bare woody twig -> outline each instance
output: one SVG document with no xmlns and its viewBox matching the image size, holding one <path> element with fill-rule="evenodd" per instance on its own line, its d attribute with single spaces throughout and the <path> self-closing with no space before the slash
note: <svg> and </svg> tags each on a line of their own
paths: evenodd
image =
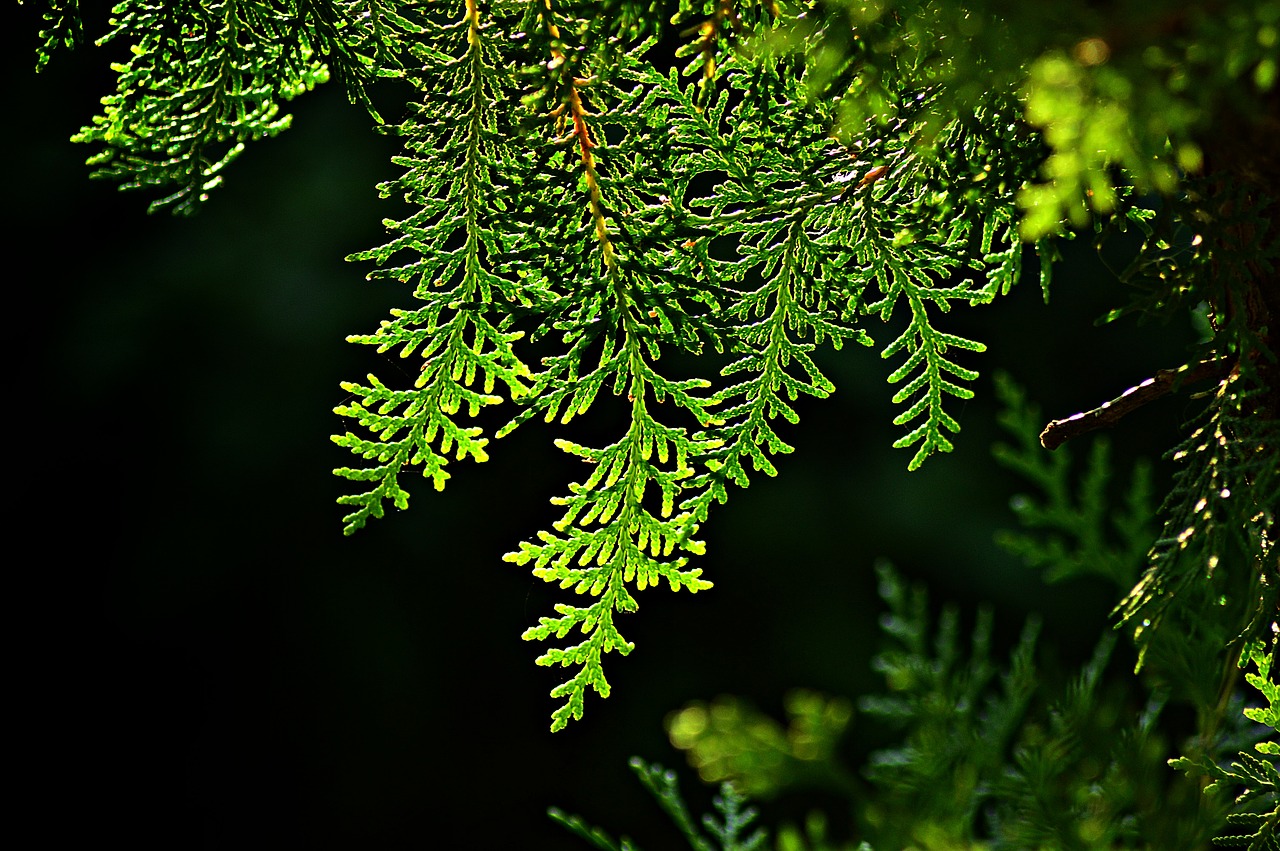
<svg viewBox="0 0 1280 851">
<path fill-rule="evenodd" d="M 1053 450 L 1067 441 L 1099 429 L 1113 426 L 1122 418 L 1133 411 L 1185 385 L 1213 378 L 1221 380 L 1231 371 L 1230 359 L 1206 360 L 1193 366 L 1188 364 L 1172 370 L 1161 370 L 1138 385 L 1130 388 L 1118 397 L 1096 408 L 1066 418 L 1050 422 L 1041 433 L 1040 442 L 1046 449 Z"/>
</svg>

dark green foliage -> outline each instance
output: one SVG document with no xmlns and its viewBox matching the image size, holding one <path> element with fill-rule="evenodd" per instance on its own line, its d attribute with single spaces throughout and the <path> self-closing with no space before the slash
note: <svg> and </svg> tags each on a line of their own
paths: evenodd
<svg viewBox="0 0 1280 851">
<path fill-rule="evenodd" d="M 222 172 L 251 141 L 275 135 L 289 126 L 290 116 L 281 113 L 281 104 L 327 80 L 332 69 L 337 71 L 353 100 L 372 108 L 365 88 L 374 76 L 395 75 L 399 38 L 420 29 L 409 19 L 411 3 L 237 0 L 209 3 L 126 0 L 113 7 L 110 30 L 98 43 L 120 40 L 129 44 L 130 60 L 112 67 L 119 75 L 118 92 L 103 99 L 104 112 L 73 138 L 104 148 L 89 161 L 97 176 L 119 181 L 122 189 L 156 189 L 171 193 L 152 202 L 151 210 L 170 208 L 181 215 L 195 212 L 222 179 Z M 45 17 L 55 24 L 43 33 L 46 42 L 38 57 L 43 65 L 53 43 L 79 33 L 77 5 L 54 3 Z"/>
<path fill-rule="evenodd" d="M 871 785 L 853 795 L 867 848 L 1142 848 L 1200 848 L 1223 813 L 1210 803 L 1197 807 L 1198 787 L 1171 777 L 1163 768 L 1167 745 L 1157 730 L 1165 699 L 1157 693 L 1140 712 L 1133 712 L 1117 683 L 1103 684 L 1114 641 L 1105 639 L 1091 659 L 1059 695 L 1046 701 L 1033 661 L 1034 631 L 1026 631 L 996 689 L 982 625 L 966 661 L 956 646 L 954 610 L 944 613 L 932 645 L 926 639 L 925 599 L 919 589 L 910 592 L 889 568 L 881 567 L 882 591 L 890 610 L 881 623 L 892 644 L 875 662 L 886 678 L 888 695 L 862 700 L 862 710 L 905 729 L 904 746 L 874 753 L 864 771 Z M 772 721 L 748 709 L 729 716 L 721 705 L 719 730 L 700 729 L 688 716 L 706 711 L 697 706 L 683 710 L 672 723 L 672 742 L 688 751 L 703 777 L 725 776 L 707 759 L 717 753 L 736 753 L 728 778 L 734 787 L 753 788 L 770 797 L 779 790 L 776 782 L 759 783 L 771 769 L 746 755 L 771 749 L 759 743 L 778 734 Z M 1206 760 L 1172 759 L 1174 767 L 1210 774 L 1226 785 L 1245 784 L 1237 808 L 1257 799 L 1274 805 L 1275 765 L 1243 753 L 1230 771 Z M 1259 723 L 1274 724 L 1277 691 L 1266 662 L 1260 662 L 1260 673 L 1249 681 L 1267 695 L 1272 706 L 1243 713 Z M 1275 826 L 1275 814 L 1250 812 L 1229 818 L 1232 824 L 1251 826 L 1260 843 Z M 688 822 L 671 774 L 664 774 L 664 805 L 679 824 Z M 1273 755 L 1275 741 L 1259 743 L 1257 751 Z M 585 836 L 581 822 L 555 815 Z M 803 847 L 792 831 L 790 844 L 779 841 L 779 847 Z"/>
<path fill-rule="evenodd" d="M 1152 551 L 1147 572 L 1123 602 L 1124 618 L 1138 624 L 1138 639 L 1145 644 L 1147 627 L 1165 616 L 1173 600 L 1193 610 L 1199 607 L 1181 602 L 1193 596 L 1213 599 L 1233 615 L 1225 624 L 1238 627 L 1246 638 L 1264 634 L 1280 600 L 1280 569 L 1274 549 L 1275 511 L 1280 502 L 1280 467 L 1276 463 L 1276 447 L 1280 445 L 1280 423 L 1256 409 L 1261 390 L 1243 375 L 1228 377 L 1213 394 L 1204 412 L 1188 424 L 1190 434 L 1171 454 L 1181 465 L 1164 506 L 1166 524 Z M 1236 635 L 1216 635 L 1219 641 L 1238 641 Z"/>
<path fill-rule="evenodd" d="M 958 647 L 958 613 L 945 609 L 930 641 L 924 592 L 906 588 L 890 568 L 881 567 L 882 592 L 890 611 L 881 621 L 891 645 L 874 662 L 885 678 L 887 693 L 860 701 L 863 714 L 880 718 L 903 732 L 902 745 L 874 752 L 862 772 L 871 785 L 834 785 L 852 796 L 862 834 L 876 848 L 1169 848 L 1196 847 L 1195 835 L 1208 833 L 1215 812 L 1195 807 L 1195 785 L 1172 783 L 1164 767 L 1167 745 L 1155 731 L 1164 701 L 1157 697 L 1140 713 L 1133 713 L 1122 690 L 1102 684 L 1114 642 L 1107 638 L 1079 675 L 1058 694 L 1048 693 L 1034 662 L 1035 626 L 1029 625 L 1003 671 L 989 657 L 990 613 L 980 614 L 968 654 Z M 777 726 L 757 713 L 742 713 L 739 728 L 688 736 L 687 708 L 672 725 L 672 743 L 686 749 L 706 780 L 714 752 L 736 753 L 732 783 L 772 795 L 788 783 L 759 786 L 762 763 L 746 758 L 764 737 L 757 731 Z M 836 762 L 829 750 L 820 759 Z"/>
<path fill-rule="evenodd" d="M 1005 671 L 1001 672 L 990 659 L 992 612 L 981 611 L 972 632 L 967 659 L 960 647 L 958 611 L 946 608 L 929 638 L 927 602 L 922 589 L 907 589 L 890 568 L 880 566 L 881 594 L 890 609 L 880 622 L 891 643 L 872 663 L 885 678 L 887 694 L 862 699 L 860 710 L 907 732 L 902 746 L 874 753 L 865 774 L 882 793 L 863 817 L 887 840 L 888 847 L 898 847 L 910 840 L 904 828 L 920 841 L 962 847 L 974 840 L 974 820 L 984 800 L 1001 777 L 1005 756 L 1037 684 L 1034 653 L 1038 624 L 1028 623 Z"/>
<path fill-rule="evenodd" d="M 689 705 L 667 719 L 670 738 L 707 782 L 727 782 L 762 799 L 815 786 L 850 798 L 857 837 L 878 848 L 1202 849 L 1225 820 L 1264 838 L 1273 827 L 1275 738 L 1258 743 L 1255 755 L 1239 754 L 1233 768 L 1222 767 L 1239 742 L 1260 737 L 1247 721 L 1275 728 L 1277 692 L 1270 653 L 1254 642 L 1245 657 L 1259 668 L 1247 680 L 1267 698 L 1268 706 L 1243 709 L 1229 700 L 1231 684 L 1220 686 L 1215 646 L 1202 631 L 1164 631 L 1142 680 L 1128 676 L 1114 662 L 1116 636 L 1104 636 L 1081 670 L 1061 680 L 1037 664 L 1036 623 L 1028 623 L 1003 667 L 991 659 L 992 612 L 979 611 L 972 626 L 962 632 L 959 611 L 947 606 L 933 624 L 924 589 L 908 587 L 887 564 L 880 567 L 880 591 L 888 610 L 880 622 L 888 643 L 872 663 L 884 677 L 885 692 L 860 699 L 859 710 L 900 735 L 899 744 L 875 750 L 856 773 L 842 765 L 840 739 L 861 735 L 844 702 L 802 692 L 788 699 L 789 729 L 734 697 Z M 1046 494 L 1045 502 L 1024 495 L 1013 502 L 1022 530 L 999 537 L 1054 582 L 1101 574 L 1122 594 L 1130 579 L 1112 570 L 1144 535 L 1138 510 L 1149 494 L 1148 466 L 1140 461 L 1117 513 L 1096 443 L 1085 471 L 1074 471 L 1068 451 L 1043 464 L 1034 443 L 1040 417 L 1008 377 L 996 382 L 1007 408 L 1000 418 L 1016 445 L 998 445 L 996 455 Z M 1182 706 L 1197 709 L 1197 734 L 1181 746 L 1196 755 L 1172 760 L 1173 766 L 1214 776 L 1225 787 L 1244 787 L 1232 817 L 1219 796 L 1202 799 L 1200 786 L 1170 774 L 1166 764 L 1174 750 L 1163 717 Z M 1195 682 L 1220 690 L 1206 694 Z"/>
<path fill-rule="evenodd" d="M 1253 753 L 1241 751 L 1228 766 L 1203 757 L 1182 757 L 1169 761 L 1174 768 L 1213 779 L 1204 789 L 1206 796 L 1240 789 L 1233 802 L 1233 812 L 1227 816 L 1228 834 L 1214 838 L 1215 845 L 1231 847 L 1247 847 L 1248 851 L 1271 851 L 1280 846 L 1280 775 L 1275 760 L 1280 756 L 1280 743 L 1273 738 L 1280 725 L 1280 688 L 1272 672 L 1276 659 L 1278 636 L 1273 625 L 1271 642 L 1258 641 L 1247 646 L 1240 659 L 1240 668 L 1254 666 L 1257 670 L 1244 675 L 1247 683 L 1261 693 L 1266 702 L 1265 706 L 1243 709 L 1243 715 L 1270 732 L 1268 740 L 1256 742 Z"/>
<path fill-rule="evenodd" d="M 675 773 L 636 758 L 631 760 L 631 766 L 642 783 L 672 820 L 694 851 L 759 851 L 766 847 L 767 834 L 763 829 L 752 826 L 758 816 L 756 810 L 748 806 L 745 798 L 729 784 L 723 784 L 712 803 L 719 816 L 703 815 L 701 829 L 696 825 L 681 796 Z M 554 808 L 548 812 L 551 818 L 604 851 L 640 851 L 625 838 L 617 845 L 601 830 L 589 828 L 578 816 L 568 816 Z"/>
<path fill-rule="evenodd" d="M 1022 558 L 1030 568 L 1043 569 L 1046 581 L 1057 582 L 1093 573 L 1112 582 L 1119 593 L 1131 589 L 1155 531 L 1151 522 L 1154 512 L 1150 464 L 1140 460 L 1136 465 L 1121 508 L 1110 504 L 1107 493 L 1114 471 L 1109 442 L 1101 437 L 1092 443 L 1086 470 L 1080 478 L 1078 493 L 1072 494 L 1071 452 L 1065 449 L 1049 454 L 1042 451 L 1037 434 L 1044 422 L 1038 409 L 1028 404 L 1023 393 L 1007 375 L 996 375 L 996 391 L 1006 406 L 1000 422 L 1019 442 L 1016 448 L 1002 443 L 993 448 L 997 462 L 1019 474 L 1043 492 L 1043 502 L 1030 495 L 1016 495 L 1011 506 L 1025 532 L 1002 531 L 996 539 L 1006 549 Z"/>
</svg>

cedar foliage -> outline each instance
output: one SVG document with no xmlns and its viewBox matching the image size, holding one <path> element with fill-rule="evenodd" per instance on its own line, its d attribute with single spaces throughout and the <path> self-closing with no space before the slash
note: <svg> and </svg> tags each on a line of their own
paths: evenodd
<svg viewBox="0 0 1280 851">
<path fill-rule="evenodd" d="M 582 716 L 588 691 L 609 696 L 603 656 L 632 652 L 617 623 L 650 585 L 705 591 L 698 530 L 735 487 L 777 472 L 771 457 L 791 451 L 777 425 L 798 420 L 794 401 L 835 392 L 811 353 L 853 341 L 887 358 L 909 470 L 954 447 L 956 401 L 971 398 L 984 343 L 946 330 L 946 313 L 1004 297 L 1035 266 L 1046 300 L 1062 240 L 1139 236 L 1110 320 L 1133 312 L 1152 320 L 1197 313 L 1205 334 L 1188 359 L 1094 410 L 1044 428 L 1045 447 L 1107 425 L 1160 393 L 1193 393 L 1201 407 L 1170 452 L 1179 472 L 1156 513 L 1146 473 L 1136 472 L 1125 509 L 1114 511 L 1102 500 L 1112 465 L 1099 447 L 1076 497 L 1067 488 L 1064 456 L 1043 455 L 1026 404 L 1010 404 L 1020 445 L 998 455 L 1045 490 L 1044 502 L 1022 502 L 1023 531 L 1006 542 L 1054 580 L 1092 572 L 1116 583 L 1116 617 L 1137 644 L 1140 664 L 1198 709 L 1200 748 L 1177 766 L 1248 787 L 1245 803 L 1274 793 L 1274 766 L 1249 754 L 1229 770 L 1212 758 L 1240 661 L 1255 665 L 1265 693 L 1280 581 L 1273 518 L 1280 499 L 1280 378 L 1274 330 L 1280 314 L 1276 201 L 1280 177 L 1280 2 L 1242 0 L 1032 4 L 935 0 L 681 3 L 670 8 L 643 0 L 399 2 L 387 0 L 120 1 L 105 33 L 86 33 L 77 0 L 48 0 L 36 64 L 89 37 L 128 44 L 117 91 L 75 138 L 92 146 L 95 175 L 150 194 L 152 209 L 197 212 L 248 143 L 287 129 L 283 104 L 334 77 L 377 124 L 368 88 L 378 77 L 404 77 L 419 94 L 393 132 L 403 139 L 402 176 L 379 189 L 412 205 L 407 218 L 387 221 L 388 242 L 352 256 L 378 278 L 406 284 L 413 300 L 357 342 L 416 361 L 417 380 L 398 387 L 374 376 L 342 385 L 353 399 L 337 409 L 351 429 L 333 438 L 359 460 L 334 472 L 350 481 L 346 533 L 409 503 L 404 474 L 418 472 L 442 490 L 458 462 L 488 458 L 490 408 L 511 402 L 492 435 L 498 439 L 535 418 L 564 427 L 590 414 L 617 430 L 602 446 L 561 437 L 555 444 L 586 467 L 555 501 L 564 514 L 505 558 L 573 594 L 524 636 L 555 643 L 537 662 L 569 669 L 552 729 Z M 1020 648 L 1009 668 L 1005 712 L 966 721 L 1014 733 L 1031 650 Z M 970 710 L 993 674 L 982 657 L 980 620 L 971 670 L 936 693 Z M 1092 707 L 1099 657 L 1047 726 L 1069 752 L 1073 706 Z M 919 615 L 886 577 L 897 639 L 922 661 Z M 1031 763 L 971 787 L 1034 806 Z M 1273 842 L 1274 817 L 1233 815 L 1254 848 Z M 881 660 L 882 667 L 923 665 L 940 676 L 956 658 L 953 635 L 938 645 L 946 664 Z M 904 787 L 884 800 L 894 819 L 921 812 Z M 929 755 L 922 772 L 944 771 L 933 749 L 908 745 L 889 765 Z M 901 702 L 864 706 L 923 728 Z M 883 323 L 900 317 L 906 329 L 883 339 Z M 976 813 L 978 798 L 949 813 Z"/>
<path fill-rule="evenodd" d="M 1215 844 L 1264 851 L 1275 848 L 1280 809 L 1274 760 L 1280 695 L 1272 674 L 1278 635 L 1244 644 L 1235 663 L 1222 670 L 1220 654 L 1209 653 L 1222 638 L 1188 631 L 1164 642 L 1140 683 L 1115 676 L 1116 636 L 1103 634 L 1089 660 L 1064 680 L 1037 664 L 1038 622 L 1029 619 L 1005 664 L 992 658 L 992 611 L 979 611 L 967 642 L 961 639 L 959 611 L 949 605 L 933 620 L 923 587 L 909 587 L 887 563 L 879 565 L 885 646 L 872 665 L 884 678 L 885 693 L 865 696 L 856 705 L 864 722 L 878 720 L 898 733 L 901 744 L 874 751 L 856 779 L 835 747 L 856 720 L 850 701 L 803 690 L 787 696 L 788 727 L 734 697 L 691 703 L 667 717 L 668 737 L 705 779 L 765 799 L 814 786 L 848 799 L 858 835 L 872 848 L 1196 849 Z M 1115 508 L 1104 480 L 1115 474 L 1105 443 L 1095 443 L 1083 471 L 1074 471 L 1068 449 L 1048 460 L 1036 439 L 1040 417 L 1017 386 L 1002 375 L 996 384 L 1006 408 L 1001 422 L 1016 443 L 996 445 L 998 463 L 1016 469 L 1041 493 L 1017 500 L 1021 530 L 1001 534 L 1003 545 L 1057 582 L 1101 571 L 1120 595 L 1132 578 L 1108 569 L 1131 559 L 1135 544 L 1151 538 L 1148 466 L 1137 462 Z M 778 848 L 831 848 L 820 820 L 803 831 L 785 825 L 776 837 Z M 1196 734 L 1181 745 L 1170 742 L 1168 715 L 1189 704 L 1197 710 Z M 1242 668 L 1247 687 L 1242 694 L 1235 686 Z M 1192 754 L 1171 759 L 1181 746 Z"/>
</svg>

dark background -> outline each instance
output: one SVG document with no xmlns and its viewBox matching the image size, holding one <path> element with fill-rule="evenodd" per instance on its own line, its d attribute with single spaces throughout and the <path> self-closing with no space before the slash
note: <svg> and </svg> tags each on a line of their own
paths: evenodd
<svg viewBox="0 0 1280 851">
<path fill-rule="evenodd" d="M 990 462 L 995 410 L 990 375 L 1007 369 L 1053 417 L 1093 406 L 1181 359 L 1191 326 L 1091 325 L 1125 294 L 1090 247 L 1074 246 L 1047 309 L 1033 280 L 991 306 L 954 312 L 938 324 L 989 343 L 990 352 L 964 361 L 983 371 L 977 400 L 954 407 L 963 425 L 956 452 L 907 475 L 908 452 L 892 450 L 890 363 L 858 346 L 824 357 L 839 394 L 802 407 L 803 425 L 781 432 L 797 449 L 712 516 L 702 566 L 717 588 L 699 596 L 644 592 L 641 612 L 620 622 L 637 651 L 607 664 L 615 696 L 588 701 L 586 718 L 556 736 L 547 731 L 558 672 L 533 666 L 540 649 L 518 637 L 560 597 L 500 557 L 542 526 L 578 466 L 552 447 L 553 431 L 533 424 L 494 445 L 490 464 L 458 464 L 443 495 L 419 482 L 411 507 L 344 539 L 336 499 L 347 487 L 329 472 L 349 459 L 328 437 L 348 426 L 330 411 L 345 398 L 338 382 L 374 371 L 395 383 L 402 363 L 342 342 L 410 301 L 407 291 L 361 280 L 369 268 L 342 259 L 383 239 L 380 220 L 402 208 L 376 199 L 374 183 L 395 176 L 395 146 L 331 85 L 294 103 L 295 129 L 246 151 L 198 218 L 146 217 L 146 199 L 88 179 L 87 149 L 67 142 L 113 85 L 105 66 L 118 47 L 60 54 L 46 73 L 34 74 L 35 10 L 26 5 L 6 30 L 5 226 L 10 310 L 10 529 L 15 621 L 19 750 L 31 750 L 24 800 L 56 814 L 42 822 L 50 844 L 89 837 L 126 839 L 133 847 L 586 848 L 544 817 L 553 804 L 651 849 L 675 847 L 675 833 L 626 768 L 632 754 L 680 768 L 695 807 L 709 798 L 662 734 L 663 715 L 691 700 L 740 693 L 775 714 L 792 686 L 854 697 L 877 688 L 867 663 L 877 644 L 874 560 L 886 556 L 940 600 L 996 606 L 998 636 L 1012 641 L 1029 611 L 1045 616 L 1045 651 L 1069 662 L 1086 656 L 1114 600 L 1086 582 L 1050 589 L 991 543 L 1018 483 Z M 1172 398 L 1133 415 L 1115 437 L 1118 459 L 1164 452 L 1188 403 Z M 852 761 L 879 742 L 857 718 L 845 749 Z M 766 819 L 796 818 L 803 802 L 765 803 Z M 386 118 L 398 121 L 397 90 L 386 88 Z M 870 328 L 882 346 L 896 330 Z"/>
</svg>

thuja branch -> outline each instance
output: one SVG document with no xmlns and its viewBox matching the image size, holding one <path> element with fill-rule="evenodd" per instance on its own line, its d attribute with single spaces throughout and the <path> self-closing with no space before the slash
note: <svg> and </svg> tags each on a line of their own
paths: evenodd
<svg viewBox="0 0 1280 851">
<path fill-rule="evenodd" d="M 576 137 L 588 190 L 590 208 L 597 238 L 601 246 L 605 268 L 612 272 L 614 268 L 614 246 L 609 235 L 595 159 L 592 149 L 597 145 L 592 139 L 586 120 L 587 111 L 578 88 L 590 82 L 584 78 L 573 77 L 568 88 L 566 102 L 551 113 L 559 120 L 563 120 L 563 110 L 567 104 L 573 125 L 570 135 Z M 561 33 L 555 21 L 551 0 L 544 0 L 543 5 L 546 13 L 543 19 L 547 33 L 550 38 L 552 59 L 548 65 L 549 69 L 554 70 L 566 62 L 566 55 L 557 45 L 561 40 Z"/>
<path fill-rule="evenodd" d="M 1225 358 L 1200 362 L 1194 366 L 1188 364 L 1172 370 L 1160 370 L 1154 376 L 1127 390 L 1118 397 L 1093 409 L 1050 422 L 1041 433 L 1040 442 L 1045 449 L 1053 450 L 1068 441 L 1100 429 L 1112 427 L 1130 413 L 1186 385 L 1210 379 L 1223 380 L 1231 370 L 1231 361 Z"/>
</svg>

